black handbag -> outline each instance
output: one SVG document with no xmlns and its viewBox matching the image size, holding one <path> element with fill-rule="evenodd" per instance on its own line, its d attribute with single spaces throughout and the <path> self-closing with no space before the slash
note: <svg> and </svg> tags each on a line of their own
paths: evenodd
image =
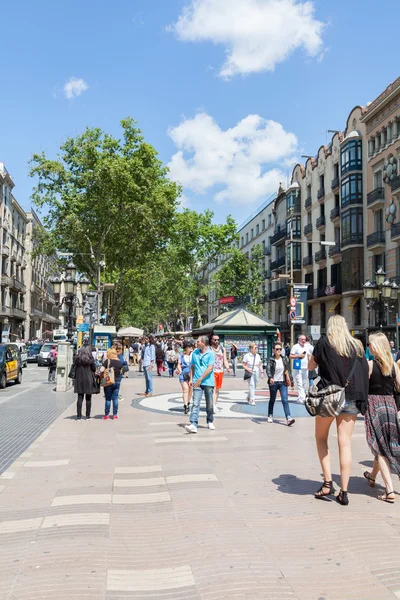
<svg viewBox="0 0 400 600">
<path fill-rule="evenodd" d="M 400 411 L 400 391 L 397 390 L 396 385 L 396 370 L 394 366 L 392 372 L 395 380 L 394 383 L 393 394 L 397 410 L 398 411 Z"/>
<path fill-rule="evenodd" d="M 76 378 L 76 366 L 74 362 L 71 366 L 70 371 L 68 375 L 69 378 L 73 380 Z"/>
<path fill-rule="evenodd" d="M 255 362 L 255 360 L 256 356 L 254 355 L 253 365 L 252 367 L 252 371 L 250 372 L 247 370 L 244 371 L 244 379 L 245 381 L 251 379 L 251 376 L 252 378 Z"/>
<path fill-rule="evenodd" d="M 93 374 L 93 390 L 92 394 L 99 394 L 100 392 L 100 376 L 99 376 L 94 373 Z"/>
</svg>

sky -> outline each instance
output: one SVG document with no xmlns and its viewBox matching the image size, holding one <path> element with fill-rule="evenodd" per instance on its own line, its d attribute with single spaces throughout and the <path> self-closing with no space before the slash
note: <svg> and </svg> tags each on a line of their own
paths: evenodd
<svg viewBox="0 0 400 600">
<path fill-rule="evenodd" d="M 378 17 L 375 0 L 117 0 L 112 3 L 101 0 L 58 2 L 47 0 L 2 2 L 2 40 L 0 157 L 15 181 L 14 195 L 23 207 L 29 209 L 33 183 L 29 175 L 29 161 L 33 153 L 43 151 L 52 159 L 67 137 L 78 135 L 89 125 L 119 136 L 119 121 L 128 116 L 135 118 L 147 141 L 156 148 L 162 161 L 170 167 L 170 176 L 183 186 L 182 205 L 199 211 L 213 209 L 216 222 L 222 222 L 230 213 L 240 224 L 275 191 L 280 181 L 287 182 L 302 154 L 313 155 L 330 139 L 327 129 L 343 130 L 352 107 L 371 101 L 398 77 L 396 25 L 400 16 L 400 2 L 391 4 L 389 21 L 386 13 Z"/>
</svg>

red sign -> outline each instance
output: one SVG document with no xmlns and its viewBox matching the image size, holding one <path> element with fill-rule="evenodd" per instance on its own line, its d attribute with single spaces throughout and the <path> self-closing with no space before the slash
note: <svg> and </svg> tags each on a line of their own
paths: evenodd
<svg viewBox="0 0 400 600">
<path fill-rule="evenodd" d="M 218 300 L 218 303 L 219 305 L 232 303 L 235 301 L 235 297 L 233 296 L 226 296 L 228 297 L 223 297 Z"/>
</svg>

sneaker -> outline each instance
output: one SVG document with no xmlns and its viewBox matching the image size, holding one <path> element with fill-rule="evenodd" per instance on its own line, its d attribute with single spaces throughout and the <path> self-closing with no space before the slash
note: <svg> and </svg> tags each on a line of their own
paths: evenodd
<svg viewBox="0 0 400 600">
<path fill-rule="evenodd" d="M 289 427 L 293 425 L 295 423 L 295 419 L 291 417 L 289 419 L 288 417 L 287 424 Z"/>
<path fill-rule="evenodd" d="M 118 400 L 120 402 L 124 401 L 124 399 L 121 395 L 120 397 L 119 395 Z"/>
<path fill-rule="evenodd" d="M 113 415 L 113 420 L 118 420 L 119 419 L 118 415 Z"/>
<path fill-rule="evenodd" d="M 86 421 L 90 420 L 93 418 L 91 416 L 87 416 L 86 419 Z"/>
<path fill-rule="evenodd" d="M 110 416 L 109 418 L 109 415 L 105 415 L 101 418 L 104 420 L 109 420 Z"/>
<path fill-rule="evenodd" d="M 195 434 L 197 433 L 197 427 L 191 424 L 187 425 L 186 424 L 185 428 L 188 433 L 192 433 Z"/>
<path fill-rule="evenodd" d="M 77 421 L 81 421 L 82 418 L 78 416 L 76 418 Z"/>
<path fill-rule="evenodd" d="M 208 429 L 210 430 L 214 430 L 216 429 L 214 424 L 212 423 L 208 423 Z"/>
<path fill-rule="evenodd" d="M 273 423 L 273 419 L 272 416 L 268 416 L 267 421 L 269 423 Z"/>
</svg>

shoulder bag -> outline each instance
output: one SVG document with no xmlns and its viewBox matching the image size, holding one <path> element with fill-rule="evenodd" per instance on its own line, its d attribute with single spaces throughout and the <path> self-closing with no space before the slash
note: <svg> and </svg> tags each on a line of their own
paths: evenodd
<svg viewBox="0 0 400 600">
<path fill-rule="evenodd" d="M 318 385 L 321 379 L 320 377 L 317 377 L 307 393 L 305 404 L 305 408 L 311 416 L 332 417 L 338 416 L 342 410 L 345 404 L 345 390 L 354 374 L 357 362 L 357 357 L 354 362 L 344 387 L 334 384 L 328 386 L 324 388 L 318 389 Z"/>
<path fill-rule="evenodd" d="M 253 374 L 255 362 L 256 356 L 255 354 L 254 356 L 253 362 L 252 369 L 251 373 L 247 370 L 244 371 L 244 380 L 250 380 Z"/>
<path fill-rule="evenodd" d="M 115 374 L 114 369 L 112 366 L 110 369 L 110 360 L 108 360 L 108 364 L 107 367 L 102 374 L 101 382 L 100 382 L 102 387 L 107 387 L 114 384 L 115 382 Z"/>
<path fill-rule="evenodd" d="M 75 363 L 76 362 L 72 363 L 68 376 L 70 379 L 74 380 L 76 377 L 76 367 Z"/>
</svg>

